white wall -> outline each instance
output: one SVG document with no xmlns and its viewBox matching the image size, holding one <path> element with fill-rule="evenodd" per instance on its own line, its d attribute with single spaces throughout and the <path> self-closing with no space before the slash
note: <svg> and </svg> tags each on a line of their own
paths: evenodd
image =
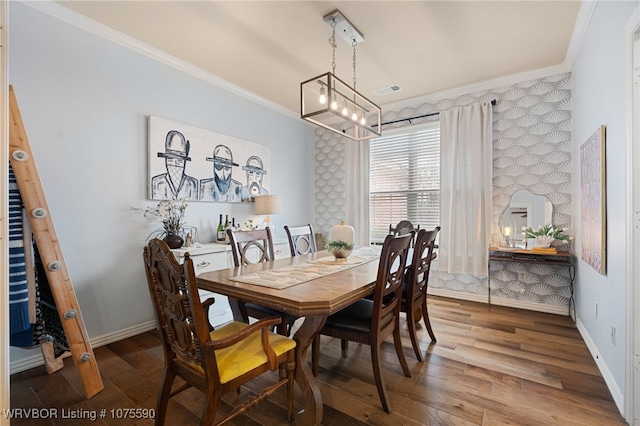
<svg viewBox="0 0 640 426">
<path fill-rule="evenodd" d="M 93 339 L 153 321 L 154 317 L 142 265 L 142 248 L 149 232 L 159 227 L 155 219 L 145 218 L 131 208 L 156 205 L 146 199 L 147 115 L 154 115 L 270 146 L 272 159 L 271 192 L 282 195 L 284 214 L 272 216 L 280 237 L 284 238 L 283 224 L 313 223 L 313 131 L 304 123 L 212 85 L 20 3 L 9 2 L 9 84 L 13 85 L 56 229 L 89 335 Z M 242 221 L 254 215 L 252 204 L 240 204 L 192 202 L 187 209 L 187 223 L 198 227 L 201 242 L 211 241 L 219 213 L 228 214 Z M 11 348 L 11 363 L 40 353 Z"/>
<path fill-rule="evenodd" d="M 573 73 L 574 135 L 575 158 L 579 159 L 579 148 L 602 124 L 606 127 L 607 268 L 606 275 L 601 275 L 580 259 L 581 241 L 577 237 L 577 282 L 576 295 L 577 323 L 599 366 L 620 409 L 625 389 L 625 333 L 626 316 L 631 313 L 625 311 L 625 287 L 627 266 L 626 247 L 629 243 L 626 216 L 630 206 L 626 206 L 627 182 L 627 157 L 626 146 L 627 126 L 631 124 L 625 122 L 627 100 L 630 95 L 627 85 L 627 44 L 625 26 L 639 4 L 635 2 L 601 2 L 597 4 L 574 65 Z M 579 160 L 577 161 L 575 194 L 577 198 L 576 206 L 580 206 Z M 615 345 L 610 336 L 612 324 L 616 329 Z M 576 216 L 576 227 L 580 236 L 580 212 Z M 595 315 L 594 303 L 598 303 L 598 316 Z"/>
</svg>

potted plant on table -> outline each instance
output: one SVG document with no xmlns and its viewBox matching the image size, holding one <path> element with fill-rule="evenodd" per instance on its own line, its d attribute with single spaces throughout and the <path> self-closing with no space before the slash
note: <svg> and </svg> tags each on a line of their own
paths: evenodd
<svg viewBox="0 0 640 426">
<path fill-rule="evenodd" d="M 326 248 L 336 259 L 347 258 L 351 253 L 354 247 L 353 242 L 349 242 L 340 240 L 335 240 L 329 242 L 326 246 Z"/>
<path fill-rule="evenodd" d="M 184 240 L 182 236 L 185 223 L 184 219 L 187 203 L 182 199 L 172 198 L 160 201 L 155 207 L 149 207 L 142 209 L 136 209 L 143 211 L 145 217 L 148 215 L 153 215 L 160 218 L 163 225 L 163 229 L 154 231 L 147 238 L 162 238 L 170 248 L 174 249 L 182 247 Z"/>
<path fill-rule="evenodd" d="M 548 225 L 540 226 L 535 230 L 530 227 L 522 227 L 522 234 L 525 239 L 534 239 L 537 244 L 541 247 L 548 247 L 556 240 L 566 243 L 570 242 L 571 237 L 563 233 L 566 231 L 561 228 L 555 228 L 550 224 L 546 224 Z"/>
</svg>

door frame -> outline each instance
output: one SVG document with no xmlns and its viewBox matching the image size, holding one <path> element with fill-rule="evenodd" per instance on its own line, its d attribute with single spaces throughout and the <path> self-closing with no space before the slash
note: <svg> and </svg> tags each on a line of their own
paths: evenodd
<svg viewBox="0 0 640 426">
<path fill-rule="evenodd" d="M 627 350 L 626 361 L 625 408 L 624 417 L 630 425 L 640 426 L 640 310 L 634 309 L 634 306 L 640 306 L 640 264 L 634 261 L 640 254 L 640 100 L 640 9 L 637 8 L 625 27 L 628 47 L 628 83 L 627 118 L 628 122 L 627 131 L 627 175 L 628 183 L 627 187 L 628 223 L 628 233 L 629 241 L 626 245 L 627 257 L 626 309 L 627 314 L 626 335 L 626 346 Z"/>
<path fill-rule="evenodd" d="M 8 10 L 6 1 L 0 1 L 0 85 L 2 89 L 0 93 L 0 162 L 5 165 L 9 163 L 8 154 L 8 125 L 9 121 L 8 104 L 8 56 L 7 52 L 8 48 Z M 0 309 L 0 409 L 8 409 L 10 405 L 10 379 L 9 318 L 8 309 Z M 8 260 L 8 168 L 2 166 L 0 176 L 0 258 Z M 0 306 L 8 307 L 9 300 L 8 287 L 0 284 Z M 2 261 L 0 265 L 0 282 L 7 283 L 9 278 L 7 262 Z M 0 416 L 0 426 L 9 425 L 9 419 L 5 416 Z"/>
</svg>

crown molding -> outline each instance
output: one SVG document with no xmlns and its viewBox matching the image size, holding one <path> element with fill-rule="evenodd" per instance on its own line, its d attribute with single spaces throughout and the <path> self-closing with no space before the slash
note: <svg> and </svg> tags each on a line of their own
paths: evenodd
<svg viewBox="0 0 640 426">
<path fill-rule="evenodd" d="M 569 72 L 571 70 L 564 64 L 555 65 L 538 69 L 496 78 L 449 90 L 424 95 L 401 101 L 388 104 L 381 104 L 382 110 L 399 110 L 406 107 L 410 107 L 425 103 L 434 103 L 443 99 L 451 99 L 477 92 L 488 91 L 492 90 L 498 87 L 509 86 L 531 80 L 547 77 L 551 75 Z"/>
<path fill-rule="evenodd" d="M 564 65 L 569 69 L 572 69 L 578 52 L 591 19 L 598 0 L 582 0 L 578 13 L 570 41 L 564 61 Z"/>
<path fill-rule="evenodd" d="M 290 118 L 299 119 L 299 113 L 295 112 L 219 77 L 213 74 L 147 44 L 130 36 L 124 34 L 61 5 L 51 0 L 37 1 L 26 1 L 20 0 L 21 3 L 67 23 L 131 50 L 197 78 L 215 86 L 228 91 Z"/>
</svg>

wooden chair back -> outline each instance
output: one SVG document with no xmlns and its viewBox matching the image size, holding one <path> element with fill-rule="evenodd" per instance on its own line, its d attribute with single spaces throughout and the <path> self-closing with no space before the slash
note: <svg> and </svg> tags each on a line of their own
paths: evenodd
<svg viewBox="0 0 640 426">
<path fill-rule="evenodd" d="M 409 333 L 416 356 L 419 361 L 423 361 L 423 357 L 418 342 L 415 327 L 416 322 L 423 318 L 429 334 L 433 342 L 436 342 L 436 338 L 431 326 L 428 314 L 427 301 L 427 291 L 431 262 L 437 255 L 434 251 L 436 238 L 441 228 L 439 226 L 429 231 L 424 229 L 420 230 L 415 239 L 412 261 L 406 279 L 406 286 L 403 292 L 402 309 L 407 315 L 407 324 L 409 329 Z"/>
<path fill-rule="evenodd" d="M 152 239 L 144 250 L 144 257 L 147 279 L 164 345 L 165 357 L 171 359 L 176 358 L 177 362 L 183 365 L 196 365 L 200 368 L 204 368 L 202 349 L 210 339 L 208 325 L 195 283 L 195 279 L 191 282 L 187 281 L 184 270 L 193 264 L 187 252 L 185 256 L 185 268 L 177 262 L 166 243 L 158 239 Z"/>
<path fill-rule="evenodd" d="M 374 294 L 372 322 L 372 328 L 371 332 L 377 334 L 377 340 L 381 341 L 394 331 L 394 327 L 399 323 L 398 319 L 400 313 L 402 289 L 406 268 L 408 252 L 413 238 L 413 232 L 397 237 L 389 235 L 385 238 L 382 249 Z"/>
<path fill-rule="evenodd" d="M 268 228 L 245 231 L 233 231 L 229 228 L 227 231 L 231 246 L 234 263 L 235 267 L 251 264 L 274 260 L 274 253 L 273 240 L 270 228 Z"/>
<path fill-rule="evenodd" d="M 394 228 L 390 223 L 389 228 L 389 234 L 392 235 L 397 236 L 409 234 L 412 231 L 418 232 L 420 228 L 419 225 L 416 228 L 409 220 L 401 220 Z"/>
<path fill-rule="evenodd" d="M 408 284 L 408 293 L 417 294 L 421 292 L 427 288 L 430 269 L 432 260 L 438 255 L 434 252 L 436 238 L 441 228 L 439 226 L 429 231 L 424 229 L 420 230 L 416 235 L 412 261 L 407 280 Z"/>
<path fill-rule="evenodd" d="M 308 223 L 308 225 L 292 227 L 285 226 L 284 228 L 287 234 L 291 255 L 294 256 L 315 252 L 317 251 L 316 240 L 312 225 Z"/>
<path fill-rule="evenodd" d="M 237 231 L 227 230 L 229 240 L 231 244 L 234 263 L 235 267 L 269 261 L 275 260 L 272 234 L 269 227 L 268 228 L 245 231 Z M 230 305 L 236 319 L 249 323 L 249 317 L 261 319 L 275 316 L 279 316 L 282 320 L 277 327 L 277 333 L 286 336 L 290 335 L 293 324 L 297 318 L 275 310 L 250 302 L 243 302 L 229 297 Z"/>
</svg>

